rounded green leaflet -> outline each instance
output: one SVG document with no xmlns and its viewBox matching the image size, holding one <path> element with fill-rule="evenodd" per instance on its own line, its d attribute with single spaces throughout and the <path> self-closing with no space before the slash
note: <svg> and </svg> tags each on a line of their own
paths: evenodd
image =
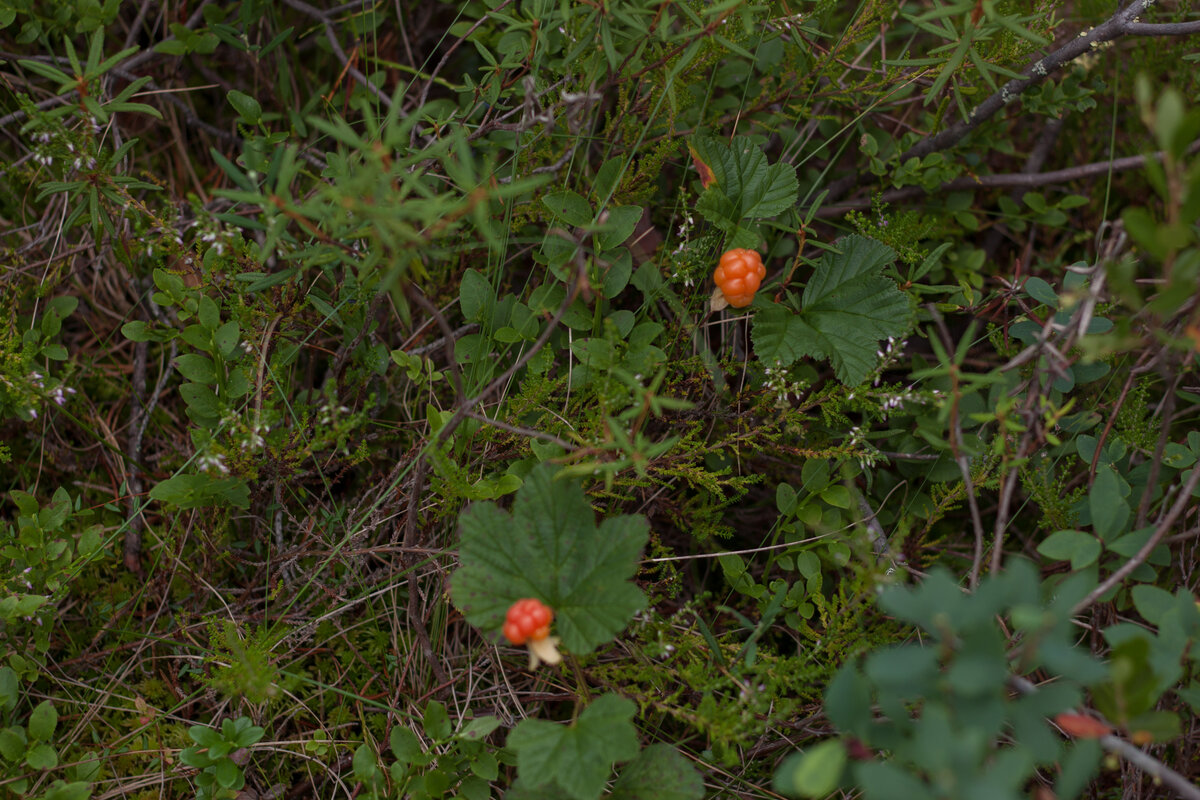
<svg viewBox="0 0 1200 800">
<path fill-rule="evenodd" d="M 645 594 L 631 581 L 648 536 L 648 524 L 643 516 L 624 515 L 607 518 L 597 527 L 595 516 L 578 482 L 554 479 L 556 467 L 544 463 L 534 469 L 516 495 L 511 513 L 490 502 L 473 503 L 460 517 L 460 567 L 452 577 L 451 596 L 468 621 L 489 635 L 498 636 L 507 610 L 518 599 L 534 597 L 549 605 L 555 614 L 554 631 L 568 651 L 583 655 L 616 637 L 635 613 L 645 607 Z"/>
<path fill-rule="evenodd" d="M 774 777 L 774 790 L 786 795 L 813 798 L 827 796 L 839 786 L 848 760 L 846 748 L 841 740 L 833 739 L 824 741 L 811 748 L 795 753 L 783 762 Z"/>
</svg>

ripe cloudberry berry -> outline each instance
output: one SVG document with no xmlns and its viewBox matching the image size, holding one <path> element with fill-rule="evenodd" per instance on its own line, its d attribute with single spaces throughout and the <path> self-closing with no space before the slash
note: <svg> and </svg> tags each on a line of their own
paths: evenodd
<svg viewBox="0 0 1200 800">
<path fill-rule="evenodd" d="M 549 636 L 550 625 L 553 619 L 553 612 L 549 607 L 536 598 L 525 598 L 517 601 L 507 611 L 502 633 L 508 641 L 515 645 L 527 644 L 530 655 L 530 669 L 534 669 L 542 661 L 551 664 L 558 664 L 562 659 L 557 650 L 557 638 Z"/>
<path fill-rule="evenodd" d="M 766 272 L 760 256 L 756 251 L 738 248 L 726 251 L 720 258 L 719 265 L 714 273 L 714 280 L 728 304 L 735 308 L 743 308 L 750 304 L 764 277 Z"/>
<path fill-rule="evenodd" d="M 536 598 L 526 598 L 517 601 L 509 608 L 503 628 L 503 634 L 514 645 L 525 644 L 527 640 L 542 639 L 549 635 L 550 624 L 553 618 L 553 614 L 550 608 Z"/>
</svg>

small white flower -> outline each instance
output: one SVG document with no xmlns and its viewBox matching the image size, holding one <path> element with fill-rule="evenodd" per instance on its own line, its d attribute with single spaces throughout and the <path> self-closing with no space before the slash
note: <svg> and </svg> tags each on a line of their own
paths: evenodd
<svg viewBox="0 0 1200 800">
<path fill-rule="evenodd" d="M 197 463 L 201 470 L 208 472 L 214 470 L 222 474 L 228 474 L 229 469 L 224 462 L 224 456 L 221 454 L 207 454 L 207 453 L 197 458 Z"/>
</svg>

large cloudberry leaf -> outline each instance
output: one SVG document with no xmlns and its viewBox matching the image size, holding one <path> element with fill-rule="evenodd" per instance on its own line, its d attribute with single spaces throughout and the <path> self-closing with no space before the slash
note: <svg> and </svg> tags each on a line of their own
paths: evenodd
<svg viewBox="0 0 1200 800">
<path fill-rule="evenodd" d="M 766 155 L 749 137 L 736 136 L 728 143 L 715 137 L 701 135 L 693 138 L 690 148 L 695 162 L 706 164 L 712 174 L 712 180 L 703 184 L 707 189 L 701 200 L 701 213 L 707 209 L 731 223 L 738 223 L 745 219 L 761 219 L 775 216 L 793 206 L 797 202 L 798 186 L 795 168 L 785 163 L 768 164 Z"/>
<path fill-rule="evenodd" d="M 578 800 L 594 800 L 600 796 L 616 762 L 629 760 L 638 754 L 639 746 L 636 730 L 632 721 L 637 706 L 631 701 L 610 692 L 598 698 L 586 708 L 575 723 L 568 725 L 541 720 L 527 719 L 518 724 L 508 736 L 505 746 L 516 752 L 518 777 L 521 784 L 534 790 L 555 784 L 565 795 Z"/>
<path fill-rule="evenodd" d="M 554 480 L 555 467 L 544 463 L 533 470 L 515 497 L 511 513 L 490 502 L 473 503 L 461 516 L 460 568 L 454 574 L 451 585 L 452 598 L 470 623 L 498 639 L 507 609 L 518 599 L 534 596 L 551 607 L 555 615 L 553 634 L 559 636 L 564 649 L 582 655 L 609 641 L 622 631 L 630 618 L 646 604 L 644 593 L 631 581 L 648 534 L 648 524 L 643 516 L 625 515 L 607 518 L 597 528 L 594 514 L 579 485 L 569 480 Z"/>
<path fill-rule="evenodd" d="M 703 779 L 693 766 L 671 746 L 666 744 L 655 744 L 644 749 L 637 758 L 623 768 L 607 800 L 699 800 L 706 795 Z"/>
<path fill-rule="evenodd" d="M 839 253 L 825 253 L 803 293 L 800 313 L 775 303 L 761 310 L 754 317 L 752 336 L 755 353 L 768 364 L 776 360 L 787 366 L 802 357 L 829 359 L 839 381 L 850 386 L 860 384 L 875 366 L 880 342 L 889 337 L 900 337 L 907 331 L 911 318 L 911 303 L 892 281 L 880 274 L 883 268 L 897 257 L 895 251 L 879 241 L 853 234 L 836 241 Z"/>
</svg>

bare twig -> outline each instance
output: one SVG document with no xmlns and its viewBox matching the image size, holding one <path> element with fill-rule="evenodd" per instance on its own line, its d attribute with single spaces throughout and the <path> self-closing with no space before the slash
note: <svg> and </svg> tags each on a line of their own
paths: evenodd
<svg viewBox="0 0 1200 800">
<path fill-rule="evenodd" d="M 439 348 L 444 348 L 446 343 L 445 337 L 439 337 L 439 338 L 427 344 L 406 351 L 409 355 L 418 356 L 422 356 Z M 464 335 L 480 330 L 478 323 L 468 323 L 453 330 L 453 340 L 456 341 Z"/>
<path fill-rule="evenodd" d="M 140 461 L 142 421 L 147 418 L 145 390 L 148 342 L 143 341 L 135 344 L 133 369 L 131 381 L 130 437 L 127 443 L 126 487 L 129 494 L 129 507 L 123 544 L 123 560 L 126 568 L 140 577 L 145 574 L 140 562 L 142 521 L 141 516 L 143 486 L 137 461 Z"/>
<path fill-rule="evenodd" d="M 463 421 L 473 414 L 476 407 L 500 388 L 544 346 L 556 329 L 558 322 L 578 295 L 586 279 L 586 262 L 577 256 L 577 272 L 560 306 L 541 335 L 524 354 L 473 398 L 466 399 L 454 353 L 454 332 L 440 311 L 419 292 L 410 286 L 409 297 L 433 316 L 443 333 L 458 399 L 455 412 L 429 444 L 416 456 L 413 479 L 408 495 L 409 501 L 403 528 L 403 549 L 410 552 L 417 542 L 417 520 L 428 467 L 427 454 L 432 448 L 440 448 Z M 425 621 L 420 612 L 418 581 L 410 580 L 408 584 L 408 617 L 421 649 L 439 682 L 445 683 L 448 679 L 444 669 L 433 651 Z"/>
<path fill-rule="evenodd" d="M 418 458 L 413 484 L 410 494 L 410 503 L 404 526 L 403 546 L 407 548 L 415 546 L 418 500 L 423 490 L 425 470 L 425 451 L 442 446 L 478 405 L 508 383 L 512 376 L 527 364 L 532 357 L 544 347 L 557 328 L 558 323 L 579 294 L 586 280 L 586 264 L 580 253 L 576 260 L 576 272 L 560 305 L 537 340 L 503 373 L 492 381 L 474 397 L 460 401 L 453 414 Z"/>
<path fill-rule="evenodd" d="M 126 449 L 126 487 L 129 494 L 128 510 L 123 545 L 123 561 L 127 569 L 139 575 L 144 573 L 140 562 L 143 522 L 141 514 L 145 504 L 140 469 L 142 441 L 152 413 L 166 384 L 173 372 L 173 363 L 178 347 L 177 340 L 171 339 L 170 349 L 161 374 L 149 398 L 145 396 L 146 363 L 148 352 L 148 342 L 140 342 L 135 345 L 134 371 L 132 377 L 132 400 L 130 418 L 130 435 Z"/>
<path fill-rule="evenodd" d="M 498 7 L 483 15 L 448 48 L 425 82 L 417 103 L 418 107 L 423 106 L 426 102 L 430 90 L 438 75 L 454 53 L 478 28 L 490 19 L 492 14 L 498 13 L 511 4 L 514 0 L 505 0 Z"/>
<path fill-rule="evenodd" d="M 345 72 L 353 77 L 358 83 L 366 88 L 385 106 L 390 109 L 392 105 L 392 99 L 368 79 L 366 75 L 356 68 L 352 63 L 337 38 L 334 21 L 323 11 L 301 0 L 282 0 L 285 4 L 302 13 L 320 22 L 324 28 L 326 36 L 335 55 L 343 66 Z"/>
<path fill-rule="evenodd" d="M 1183 35 L 1198 32 L 1197 23 L 1148 24 L 1139 22 L 1138 18 L 1155 0 L 1134 0 L 1103 23 L 1070 40 L 1058 49 L 1032 62 L 1021 71 L 1020 77 L 1009 80 L 997 91 L 969 112 L 966 120 L 961 120 L 942 131 L 926 138 L 899 156 L 899 162 L 903 163 L 912 158 L 920 159 L 932 153 L 948 149 L 1028 89 L 1039 84 L 1057 70 L 1095 47 L 1126 35 Z M 829 184 L 830 198 L 840 197 L 859 183 L 861 175 L 856 173 Z"/>
<path fill-rule="evenodd" d="M 576 258 L 576 274 L 556 312 L 538 338 L 513 364 L 471 399 L 463 399 L 434 439 L 427 445 L 426 450 L 443 445 L 475 408 L 503 386 L 544 347 L 558 326 L 558 322 L 575 301 L 587 278 L 587 265 L 582 258 Z M 408 515 L 404 524 L 404 547 L 414 547 L 416 540 L 416 502 L 424 488 L 424 451 L 418 457 L 408 509 Z"/>
<path fill-rule="evenodd" d="M 1151 154 L 1125 157 L 1039 173 L 1011 173 L 962 177 L 944 183 L 932 190 L 914 186 L 886 191 L 878 196 L 879 201 L 886 203 L 901 202 L 931 194 L 938 195 L 953 191 L 993 188 L 1032 188 L 1041 186 L 1059 184 L 1143 167 L 1149 158 L 1161 162 L 1166 156 L 1162 150 Z M 841 216 L 849 211 L 872 207 L 873 199 L 861 199 L 825 206 L 816 211 L 816 216 L 824 218 Z M 1189 144 L 1187 152 L 1193 154 L 1200 151 L 1200 139 Z"/>
<path fill-rule="evenodd" d="M 951 429 L 950 447 L 952 455 L 963 477 L 964 489 L 969 507 L 975 536 L 973 561 L 969 581 L 970 590 L 974 590 L 978 584 L 982 567 L 984 532 L 982 520 L 970 472 L 970 460 L 962 450 L 963 435 L 958 409 L 959 395 L 958 364 L 950 363 L 952 388 Z M 930 304 L 927 308 L 937 327 L 945 349 L 948 355 L 954 353 L 955 347 L 943 318 L 934 305 Z"/>
<path fill-rule="evenodd" d="M 1063 373 L 1071 361 L 1064 355 L 1087 330 L 1105 283 L 1104 266 L 1111 254 L 1101 255 L 1095 265 L 1081 271 L 1089 276 L 1088 289 L 1075 308 L 1069 321 L 1060 325 L 1051 316 L 1047 319 L 1037 340 L 1003 366 L 1001 370 L 1009 370 L 1025 363 L 1046 357 L 1045 366 L 1039 365 L 1030 381 L 1028 396 L 1021 410 L 1026 429 L 1016 450 L 1017 462 L 1001 477 L 1001 493 L 993 530 L 991 568 L 994 573 L 999 570 L 1002 562 L 1004 540 L 1010 517 L 1012 502 L 1019 479 L 1020 460 L 1030 452 L 1037 434 L 1036 420 L 1040 400 L 1051 384 L 1054 377 Z"/>
<path fill-rule="evenodd" d="M 577 446 L 551 434 L 510 424 L 471 410 L 467 415 L 468 417 L 504 431 L 518 435 L 550 442 L 561 447 L 566 451 L 570 452 L 575 450 Z"/>
<path fill-rule="evenodd" d="M 1066 122 L 1063 118 L 1056 118 L 1049 121 L 1039 135 L 1029 154 L 1020 174 L 1031 175 L 1037 174 L 1042 168 Z M 984 241 L 983 249 L 990 261 L 1008 230 L 1004 224 L 998 224 L 992 227 Z M 1015 187 L 1008 197 L 1019 206 L 1023 187 Z"/>
<path fill-rule="evenodd" d="M 1026 66 L 1020 77 L 1012 79 L 970 112 L 966 120 L 960 121 L 937 134 L 927 138 L 900 155 L 899 160 L 902 164 L 910 158 L 920 158 L 953 145 L 1028 89 L 1043 82 L 1051 73 L 1102 43 L 1127 35 L 1129 26 L 1152 4 L 1153 0 L 1135 0 L 1103 23 L 1072 39 L 1058 49 Z"/>
</svg>

